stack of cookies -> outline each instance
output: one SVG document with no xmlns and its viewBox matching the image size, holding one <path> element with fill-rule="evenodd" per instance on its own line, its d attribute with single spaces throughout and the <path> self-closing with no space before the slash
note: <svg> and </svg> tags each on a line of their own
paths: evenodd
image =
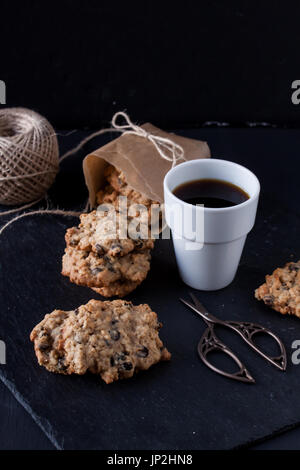
<svg viewBox="0 0 300 470">
<path fill-rule="evenodd" d="M 149 232 L 148 219 L 144 221 L 146 227 L 140 228 L 139 233 L 147 234 L 145 238 L 135 234 L 131 237 L 128 229 L 133 215 L 129 216 L 130 210 L 124 214 L 120 214 L 119 196 L 127 196 L 127 210 L 138 204 L 142 204 L 148 212 L 153 201 L 147 199 L 128 185 L 125 180 L 124 175 L 113 167 L 109 166 L 105 173 L 108 184 L 97 195 L 97 203 L 110 205 L 106 210 L 95 210 L 87 214 L 81 214 L 79 226 L 68 229 L 66 233 L 66 247 L 63 261 L 62 274 L 69 277 L 72 282 L 93 288 L 96 292 L 106 297 L 117 296 L 121 297 L 131 292 L 145 279 L 150 268 L 151 250 L 154 246 L 154 240 L 148 237 Z"/>
</svg>

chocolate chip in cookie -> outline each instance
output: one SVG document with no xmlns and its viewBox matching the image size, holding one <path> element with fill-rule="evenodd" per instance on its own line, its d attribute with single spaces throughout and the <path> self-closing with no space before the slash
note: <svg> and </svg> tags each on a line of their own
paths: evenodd
<svg viewBox="0 0 300 470">
<path fill-rule="evenodd" d="M 169 360 L 171 356 L 159 337 L 157 326 L 157 316 L 146 303 L 137 306 L 119 299 L 114 301 L 100 301 L 92 300 L 72 311 L 57 310 L 47 315 L 32 331 L 30 337 L 34 344 L 35 351 L 39 364 L 45 367 L 48 371 L 63 374 L 84 374 L 89 371 L 95 374 L 99 374 L 107 384 L 119 379 L 132 377 L 135 372 L 147 369 L 157 362 L 164 360 Z M 113 322 L 118 324 L 118 328 L 111 328 Z"/>
<path fill-rule="evenodd" d="M 277 268 L 272 274 L 266 276 L 266 282 L 259 287 L 255 292 L 255 296 L 258 300 L 262 300 L 267 305 L 271 307 L 275 310 L 283 314 L 292 314 L 300 317 L 300 260 L 296 263 L 292 262 L 288 263 L 282 268 Z"/>
</svg>

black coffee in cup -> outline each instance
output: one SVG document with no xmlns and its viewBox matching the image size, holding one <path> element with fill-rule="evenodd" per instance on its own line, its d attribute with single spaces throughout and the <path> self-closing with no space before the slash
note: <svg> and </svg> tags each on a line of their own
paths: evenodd
<svg viewBox="0 0 300 470">
<path fill-rule="evenodd" d="M 242 203 L 249 199 L 249 195 L 242 189 L 236 185 L 233 184 L 226 181 L 215 179 L 200 179 L 186 182 L 176 187 L 173 191 L 174 195 L 185 202 L 195 205 L 202 204 L 208 208 L 222 208 L 234 206 Z"/>
</svg>

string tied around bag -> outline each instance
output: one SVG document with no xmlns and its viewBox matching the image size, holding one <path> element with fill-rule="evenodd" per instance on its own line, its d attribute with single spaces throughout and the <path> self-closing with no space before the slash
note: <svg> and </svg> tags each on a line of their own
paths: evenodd
<svg viewBox="0 0 300 470">
<path fill-rule="evenodd" d="M 47 192 L 58 173 L 60 164 L 67 158 L 82 149 L 86 143 L 98 136 L 111 132 L 117 132 L 123 135 L 129 134 L 144 138 L 150 141 L 163 159 L 170 162 L 173 168 L 184 156 L 184 151 L 182 147 L 168 138 L 149 133 L 144 129 L 131 121 L 128 115 L 122 111 L 115 113 L 112 119 L 110 128 L 101 129 L 89 135 L 73 148 L 68 151 L 59 158 L 57 137 L 50 123 L 41 115 L 25 108 L 6 108 L 0 111 L 0 204 L 22 204 L 34 195 L 39 197 L 19 207 L 5 211 L 0 213 L 0 218 L 32 207 L 47 197 Z M 68 216 L 77 216 L 89 210 L 88 201 L 84 210 L 80 212 L 46 208 L 27 212 L 19 215 L 8 221 L 0 230 L 0 235 L 12 224 L 22 218 L 32 215 L 50 214 Z M 125 119 L 125 124 L 117 124 L 119 118 Z"/>
</svg>

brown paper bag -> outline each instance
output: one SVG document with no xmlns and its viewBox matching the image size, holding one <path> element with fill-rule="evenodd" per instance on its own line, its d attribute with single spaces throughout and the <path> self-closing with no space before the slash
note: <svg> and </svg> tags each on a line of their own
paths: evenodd
<svg viewBox="0 0 300 470">
<path fill-rule="evenodd" d="M 96 197 L 96 193 L 100 190 L 104 183 L 104 178 L 103 173 L 107 164 L 111 164 L 124 173 L 128 184 L 134 189 L 154 201 L 163 202 L 163 180 L 166 173 L 171 167 L 171 162 L 165 160 L 161 157 L 153 144 L 147 138 L 130 134 L 124 134 L 90 154 L 86 156 L 83 162 L 83 168 L 85 179 L 89 192 L 89 200 L 91 207 L 95 207 Z M 187 138 L 165 132 L 148 123 L 140 126 L 149 133 L 170 139 L 182 147 L 184 151 L 184 160 L 189 160 L 210 157 L 210 150 L 206 142 Z"/>
</svg>

